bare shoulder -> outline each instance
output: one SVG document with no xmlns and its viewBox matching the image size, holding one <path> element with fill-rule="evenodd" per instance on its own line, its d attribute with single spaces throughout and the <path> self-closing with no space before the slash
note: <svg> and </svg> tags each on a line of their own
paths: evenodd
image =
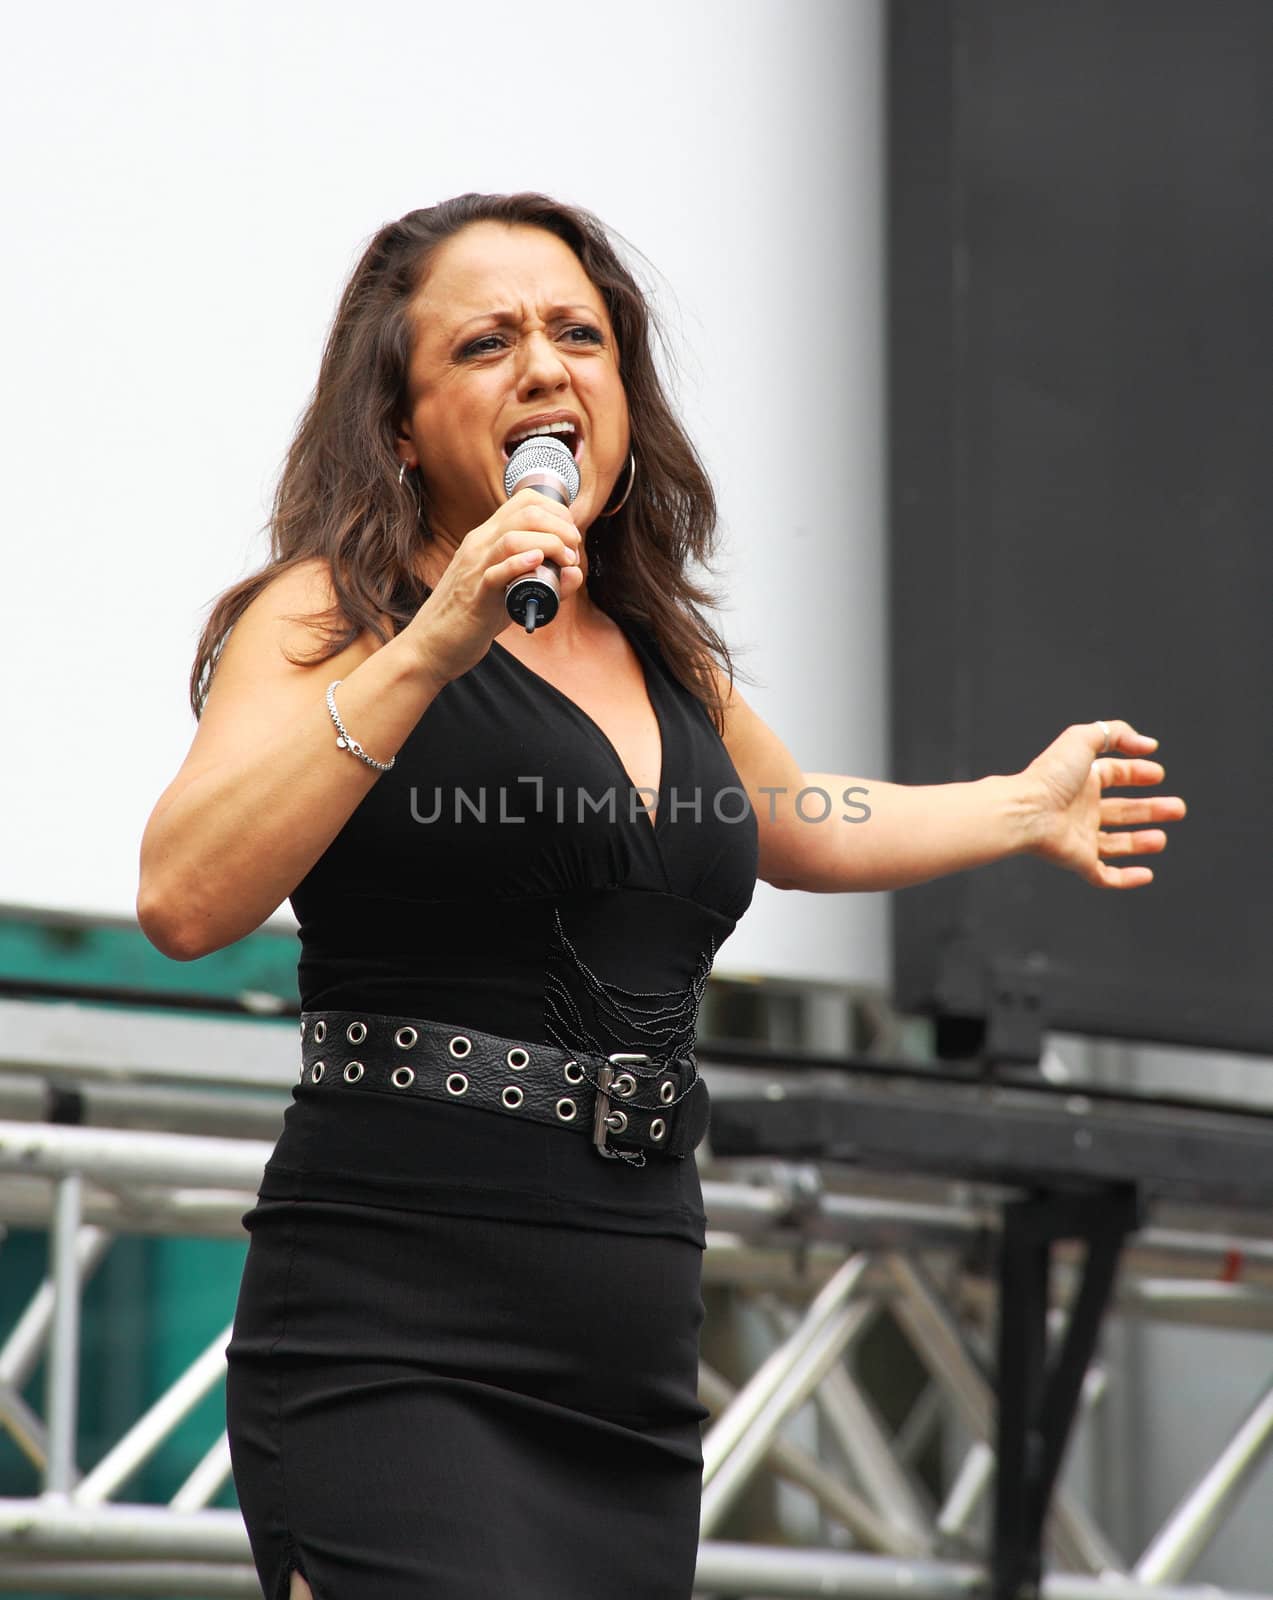
<svg viewBox="0 0 1273 1600">
<path fill-rule="evenodd" d="M 220 682 L 223 693 L 228 683 L 246 676 L 259 684 L 262 674 L 288 677 L 292 671 L 307 672 L 306 658 L 323 654 L 328 641 L 344 632 L 349 624 L 340 610 L 328 560 L 322 557 L 312 557 L 276 573 L 246 607 L 225 640 L 209 695 L 209 707 Z M 348 668 L 376 651 L 381 642 L 367 630 L 342 651 L 338 661 Z"/>
<path fill-rule="evenodd" d="M 342 677 L 380 648 L 381 642 L 367 630 L 332 655 L 327 650 L 346 625 L 339 611 L 329 565 L 324 558 L 309 558 L 274 575 L 245 608 L 227 635 L 212 675 L 203 712 L 187 756 L 174 786 L 180 786 L 253 741 L 268 742 L 278 728 L 322 705 L 326 684 Z"/>
<path fill-rule="evenodd" d="M 244 610 L 227 640 L 222 655 L 224 660 L 232 641 L 272 632 L 279 644 L 304 649 L 322 635 L 324 624 L 340 621 L 330 565 L 326 558 L 315 556 L 281 570 L 270 579 Z"/>
</svg>

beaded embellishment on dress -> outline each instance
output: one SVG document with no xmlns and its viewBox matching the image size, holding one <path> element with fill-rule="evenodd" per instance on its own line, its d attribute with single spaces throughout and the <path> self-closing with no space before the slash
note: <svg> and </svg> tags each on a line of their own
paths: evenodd
<svg viewBox="0 0 1273 1600">
<path fill-rule="evenodd" d="M 545 983 L 545 1022 L 554 1042 L 564 1049 L 606 1054 L 609 1050 L 638 1046 L 658 1058 L 669 1059 L 692 1053 L 699 1008 L 716 953 L 716 941 L 709 938 L 709 949 L 701 954 L 693 977 L 685 988 L 656 991 L 633 991 L 602 979 L 582 960 L 563 928 L 559 909 L 554 908 L 554 944 Z M 595 1012 L 615 1042 L 607 1045 L 586 1022 L 560 969 L 566 960 L 579 976 Z"/>
<path fill-rule="evenodd" d="M 544 1026 L 555 1044 L 568 1051 L 603 1056 L 613 1051 L 640 1049 L 657 1062 L 686 1058 L 693 1061 L 698 1013 L 718 943 L 709 937 L 709 948 L 700 955 L 691 982 L 682 988 L 657 991 L 634 991 L 602 979 L 580 956 L 564 930 L 559 909 L 554 907 L 554 937 L 547 966 L 544 995 Z M 609 1038 L 603 1040 L 582 1011 L 566 975 L 576 975 L 591 1006 L 593 1017 Z M 645 1165 L 642 1152 L 606 1152 L 637 1166 Z M 637 1077 L 656 1076 L 658 1070 L 633 1066 L 628 1069 Z M 683 1095 L 703 1087 L 697 1073 Z"/>
</svg>

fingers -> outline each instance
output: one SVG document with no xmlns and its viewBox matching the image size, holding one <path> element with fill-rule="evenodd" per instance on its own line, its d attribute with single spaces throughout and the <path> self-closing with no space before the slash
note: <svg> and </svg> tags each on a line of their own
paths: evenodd
<svg viewBox="0 0 1273 1600">
<path fill-rule="evenodd" d="M 1095 876 L 1092 880 L 1097 886 L 1115 889 L 1131 889 L 1144 886 L 1152 882 L 1155 877 L 1151 869 L 1143 867 L 1117 868 L 1098 863 Z"/>
<path fill-rule="evenodd" d="M 563 576 L 569 571 L 580 569 L 580 556 L 576 549 L 553 536 L 517 530 L 499 540 L 493 555 L 501 569 L 512 562 L 516 570 L 515 575 L 521 575 L 526 568 L 533 569 L 546 560 L 556 565 Z"/>
<path fill-rule="evenodd" d="M 544 553 L 542 549 L 534 548 L 530 550 L 517 550 L 486 570 L 484 577 L 487 584 L 494 587 L 509 583 L 538 567 L 544 561 Z"/>
<path fill-rule="evenodd" d="M 540 550 L 542 559 L 547 558 L 564 568 L 579 565 L 581 560 L 582 535 L 564 509 L 531 490 L 524 490 L 503 506 L 488 525 L 497 536 L 496 551 L 502 561 L 522 551 Z"/>
<path fill-rule="evenodd" d="M 1160 762 L 1144 759 L 1120 759 L 1110 756 L 1093 761 L 1092 768 L 1099 778 L 1102 788 L 1145 787 L 1161 783 L 1165 778 L 1165 769 Z M 1170 797 L 1173 803 L 1183 807 L 1185 802 L 1178 797 Z"/>
<path fill-rule="evenodd" d="M 1154 796 L 1141 799 L 1102 798 L 1100 809 L 1101 830 L 1097 834 L 1097 852 L 1100 857 L 1159 853 L 1167 847 L 1168 835 L 1163 829 L 1136 825 L 1178 820 L 1186 814 L 1185 802 L 1179 797 Z M 1152 881 L 1152 872 L 1148 878 L 1138 878 L 1133 882 L 1123 878 L 1101 877 L 1102 882 L 1115 887 L 1131 887 L 1138 883 Z M 1129 826 L 1127 832 L 1114 833 L 1104 830 L 1121 825 Z"/>
<path fill-rule="evenodd" d="M 1166 846 L 1169 837 L 1164 831 L 1156 829 L 1142 829 L 1121 833 L 1097 832 L 1097 849 L 1100 856 L 1121 856 L 1161 852 Z"/>
<path fill-rule="evenodd" d="M 1160 853 L 1167 847 L 1168 835 L 1160 829 L 1136 829 L 1123 833 L 1097 832 L 1097 849 L 1099 857 L 1121 857 Z M 1151 868 L 1140 866 L 1116 867 L 1099 858 L 1094 864 L 1087 879 L 1098 887 L 1117 889 L 1132 889 L 1148 885 L 1155 878 Z"/>
<path fill-rule="evenodd" d="M 546 559 L 557 562 L 559 566 L 558 587 L 563 597 L 573 593 L 585 580 L 576 555 L 571 551 L 566 553 L 574 564 L 567 564 L 565 558 L 550 549 L 546 552 L 541 545 L 528 550 L 520 549 L 488 568 L 483 576 L 483 581 L 489 588 L 501 590 L 517 579 L 535 571 Z"/>
<path fill-rule="evenodd" d="M 531 489 L 524 489 L 504 504 L 491 521 L 504 528 L 517 527 L 554 532 L 572 544 L 582 540 L 568 508 Z"/>
<path fill-rule="evenodd" d="M 1118 719 L 1098 720 L 1083 726 L 1092 743 L 1094 755 L 1098 756 L 1119 750 L 1131 753 L 1145 753 L 1155 748 L 1159 742 L 1157 738 L 1139 733 L 1128 722 Z"/>
<path fill-rule="evenodd" d="M 1104 826 L 1122 826 L 1179 820 L 1187 814 L 1187 808 L 1183 798 L 1172 796 L 1154 796 L 1140 799 L 1102 798 L 1100 805 L 1100 820 Z"/>
</svg>

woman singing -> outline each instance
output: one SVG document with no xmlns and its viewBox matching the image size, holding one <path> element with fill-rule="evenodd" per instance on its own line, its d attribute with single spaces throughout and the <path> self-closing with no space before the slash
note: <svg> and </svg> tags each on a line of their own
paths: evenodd
<svg viewBox="0 0 1273 1600">
<path fill-rule="evenodd" d="M 596 218 L 538 195 L 465 196 L 407 215 L 376 233 L 347 285 L 275 497 L 269 564 L 218 600 L 201 639 L 190 687 L 198 728 L 184 766 L 158 802 L 143 839 L 138 918 L 160 951 L 189 960 L 243 938 L 289 898 L 299 922 L 300 1076 L 246 1226 L 251 1237 L 228 1356 L 227 1417 L 236 1484 L 266 1600 L 688 1600 L 695 1568 L 701 1462 L 697 1369 L 704 1214 L 694 1151 L 707 1126 L 707 1096 L 693 1062 L 697 1009 L 715 954 L 749 904 L 755 881 L 818 892 L 888 889 L 1030 851 L 1111 889 L 1148 884 L 1150 868 L 1106 861 L 1160 852 L 1178 798 L 1103 798 L 1103 788 L 1160 785 L 1153 741 L 1119 720 L 1071 726 L 1021 773 L 929 788 L 868 783 L 869 825 L 809 825 L 794 802 L 811 785 L 836 798 L 860 779 L 804 771 L 736 691 L 728 650 L 703 613 L 711 597 L 688 573 L 714 550 L 714 493 L 655 375 L 648 306 Z M 561 441 L 578 471 L 569 506 L 503 481 L 512 450 L 541 434 Z M 548 561 L 559 569 L 560 609 L 546 628 L 510 623 L 505 591 Z"/>
</svg>

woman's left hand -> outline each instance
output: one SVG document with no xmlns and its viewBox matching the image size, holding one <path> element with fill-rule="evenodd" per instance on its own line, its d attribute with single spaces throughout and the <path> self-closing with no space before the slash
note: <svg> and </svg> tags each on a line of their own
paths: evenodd
<svg viewBox="0 0 1273 1600">
<path fill-rule="evenodd" d="M 1154 881 L 1149 866 L 1110 866 L 1101 858 L 1152 855 L 1166 848 L 1167 834 L 1153 825 L 1182 819 L 1187 809 L 1184 800 L 1175 796 L 1106 797 L 1104 788 L 1144 788 L 1162 783 L 1166 773 L 1161 764 L 1147 758 L 1159 741 L 1139 733 L 1124 721 L 1110 720 L 1108 753 L 1101 754 L 1106 742 L 1102 726 L 1095 722 L 1070 726 L 1025 769 L 1036 811 L 1031 825 L 1029 852 L 1078 874 L 1094 886 L 1119 889 L 1140 887 Z M 1128 831 L 1112 832 L 1106 830 L 1130 825 Z"/>
</svg>

